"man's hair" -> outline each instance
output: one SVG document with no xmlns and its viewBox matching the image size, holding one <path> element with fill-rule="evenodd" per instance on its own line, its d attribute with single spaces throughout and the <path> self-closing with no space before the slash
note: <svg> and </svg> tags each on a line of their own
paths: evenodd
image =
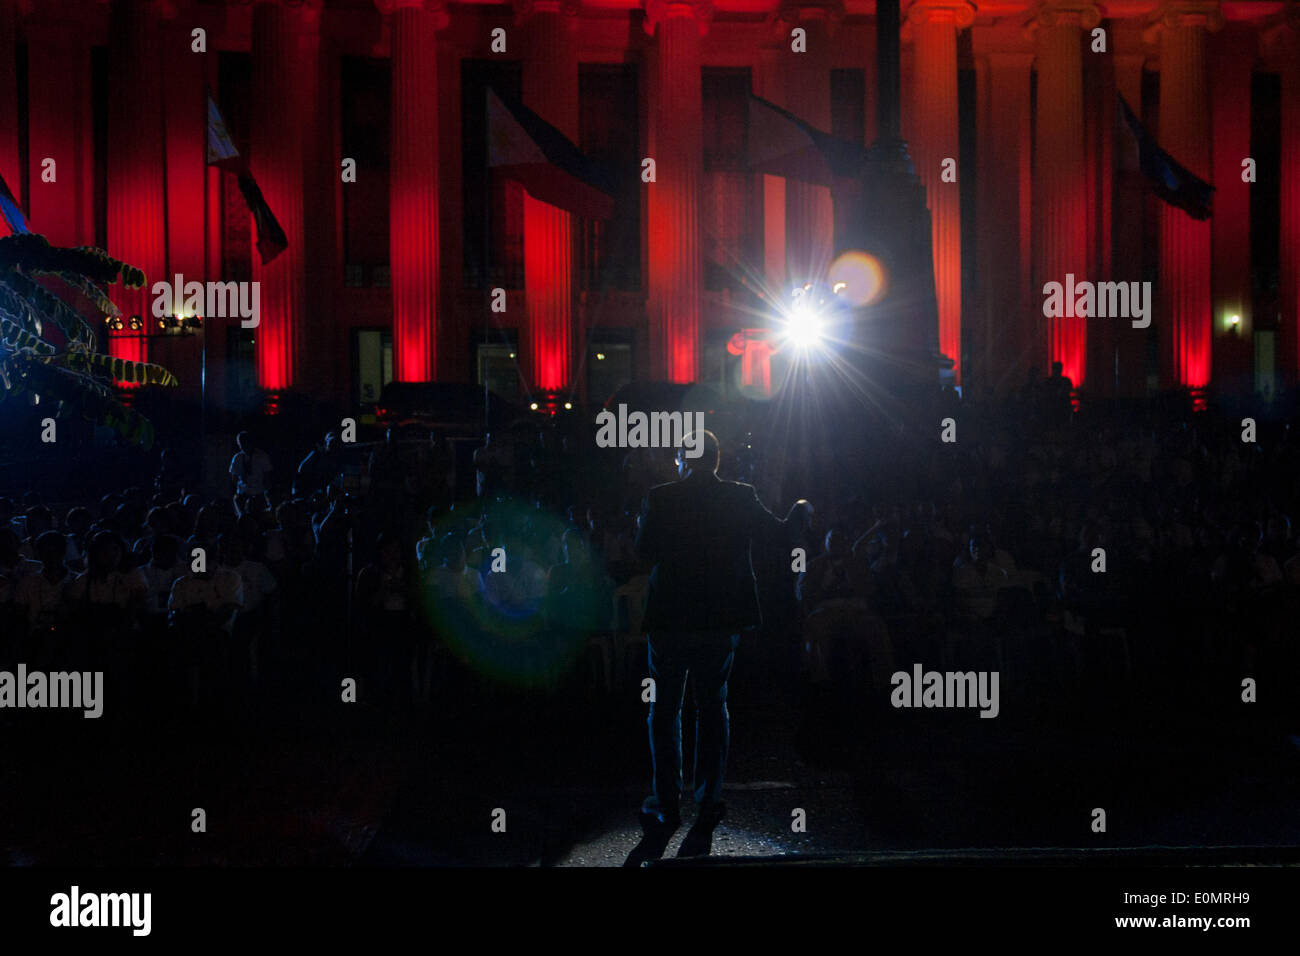
<svg viewBox="0 0 1300 956">
<path fill-rule="evenodd" d="M 702 430 L 692 436 L 691 446 L 699 448 L 701 453 L 697 458 L 685 458 L 692 471 L 707 469 L 713 472 L 717 472 L 720 462 L 720 450 L 717 437 L 712 431 Z"/>
<path fill-rule="evenodd" d="M 33 550 L 38 559 L 45 563 L 47 555 L 51 562 L 61 563 L 66 551 L 66 538 L 58 531 L 50 530 L 42 533 L 35 541 Z"/>
</svg>

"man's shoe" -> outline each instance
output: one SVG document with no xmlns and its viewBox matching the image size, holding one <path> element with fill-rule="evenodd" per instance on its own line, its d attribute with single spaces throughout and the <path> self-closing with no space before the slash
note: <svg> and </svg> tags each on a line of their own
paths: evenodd
<svg viewBox="0 0 1300 956">
<path fill-rule="evenodd" d="M 696 821 L 688 832 L 677 853 L 677 858 L 708 856 L 711 851 L 713 832 L 725 815 L 725 806 L 716 805 L 709 807 L 701 807 Z"/>
<path fill-rule="evenodd" d="M 671 815 L 643 810 L 638 815 L 643 834 L 642 839 L 629 854 L 623 865 L 627 867 L 639 867 L 646 861 L 661 859 L 669 841 L 680 825 L 680 816 Z"/>
</svg>

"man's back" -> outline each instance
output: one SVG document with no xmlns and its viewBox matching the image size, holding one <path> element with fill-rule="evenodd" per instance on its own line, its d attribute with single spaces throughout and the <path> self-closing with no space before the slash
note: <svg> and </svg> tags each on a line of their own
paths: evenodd
<svg viewBox="0 0 1300 956">
<path fill-rule="evenodd" d="M 647 496 L 637 545 L 640 556 L 654 565 L 646 613 L 646 627 L 651 630 L 738 630 L 761 622 L 749 550 L 751 541 L 779 540 L 785 525 L 762 505 L 753 486 L 719 479 L 712 472 L 692 473 L 687 479 L 651 488 Z"/>
</svg>

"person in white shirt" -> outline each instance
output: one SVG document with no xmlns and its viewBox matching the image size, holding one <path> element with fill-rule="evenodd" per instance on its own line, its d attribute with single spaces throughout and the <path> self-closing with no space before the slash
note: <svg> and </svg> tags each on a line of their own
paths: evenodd
<svg viewBox="0 0 1300 956">
<path fill-rule="evenodd" d="M 93 619 L 87 622 L 102 629 L 105 624 L 103 614 L 111 614 L 116 623 L 130 623 L 130 616 L 143 607 L 146 589 L 145 579 L 136 568 L 123 569 L 126 546 L 115 532 L 99 531 L 87 546 L 87 570 L 74 576 L 67 590 L 68 599 L 73 605 L 87 610 Z"/>
<path fill-rule="evenodd" d="M 179 539 L 171 535 L 161 535 L 154 538 L 151 546 L 152 554 L 149 563 L 138 569 L 145 582 L 145 613 L 150 616 L 166 615 L 168 608 L 168 603 L 174 581 L 180 576 L 181 569 L 178 565 L 180 543 Z"/>
<path fill-rule="evenodd" d="M 192 570 L 176 580 L 172 587 L 168 602 L 168 610 L 172 625 L 179 625 L 187 615 L 197 613 L 202 615 L 203 619 L 228 633 L 235 613 L 243 605 L 243 592 L 242 581 L 237 573 L 227 568 L 216 567 L 211 570 L 200 572 Z"/>
<path fill-rule="evenodd" d="M 34 549 L 41 565 L 40 573 L 27 575 L 21 578 L 15 588 L 15 603 L 25 616 L 30 637 L 27 658 L 29 666 L 38 661 L 44 662 L 51 655 L 62 650 L 56 647 L 59 637 L 59 630 L 66 622 L 68 607 L 66 592 L 71 576 L 65 565 L 66 541 L 63 535 L 55 531 L 47 531 L 36 540 Z"/>
<path fill-rule="evenodd" d="M 957 611 L 960 617 L 968 621 L 984 622 L 992 619 L 996 605 L 997 591 L 1010 586 L 1007 571 L 992 562 L 993 551 L 991 541 L 986 533 L 975 531 L 970 535 L 968 551 L 969 560 L 957 564 L 953 571 L 953 585 Z"/>
<path fill-rule="evenodd" d="M 238 434 L 236 440 L 239 451 L 233 456 L 229 469 L 229 473 L 234 481 L 236 494 L 243 495 L 263 495 L 267 490 L 266 476 L 274 469 L 269 456 L 262 450 L 254 446 L 250 433 L 245 431 Z"/>
<path fill-rule="evenodd" d="M 11 528 L 0 525 L 0 604 L 7 604 L 14 600 L 17 586 L 21 579 L 27 576 L 40 573 L 41 567 L 39 562 L 22 557 L 20 553 L 21 542 L 18 536 Z"/>
<path fill-rule="evenodd" d="M 225 687 L 229 674 L 234 617 L 243 604 L 243 588 L 239 575 L 230 569 L 217 566 L 219 552 L 203 553 L 201 563 L 192 557 L 188 572 L 173 583 L 168 603 L 170 627 L 180 645 L 177 649 L 178 656 L 187 661 L 191 676 L 192 704 L 197 707 L 204 687 Z M 183 553 L 190 555 L 202 545 L 193 537 L 186 542 Z"/>
</svg>

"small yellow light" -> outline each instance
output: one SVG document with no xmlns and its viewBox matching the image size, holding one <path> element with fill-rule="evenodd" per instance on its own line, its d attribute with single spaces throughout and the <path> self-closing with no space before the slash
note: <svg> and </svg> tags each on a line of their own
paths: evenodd
<svg viewBox="0 0 1300 956">
<path fill-rule="evenodd" d="M 573 406 L 571 402 L 565 402 L 563 407 L 567 410 L 571 410 Z"/>
<path fill-rule="evenodd" d="M 514 359 L 516 358 L 516 354 L 515 352 L 511 352 L 510 354 L 509 352 L 509 358 Z"/>
<path fill-rule="evenodd" d="M 530 409 L 535 411 L 539 408 L 538 403 L 534 402 L 530 404 Z"/>
<path fill-rule="evenodd" d="M 1229 318 L 1229 324 L 1234 327 L 1240 324 L 1241 319 L 1239 314 L 1232 314 Z"/>
<path fill-rule="evenodd" d="M 599 362 L 605 360 L 606 355 L 602 352 L 598 352 L 596 354 L 596 358 Z"/>
</svg>

